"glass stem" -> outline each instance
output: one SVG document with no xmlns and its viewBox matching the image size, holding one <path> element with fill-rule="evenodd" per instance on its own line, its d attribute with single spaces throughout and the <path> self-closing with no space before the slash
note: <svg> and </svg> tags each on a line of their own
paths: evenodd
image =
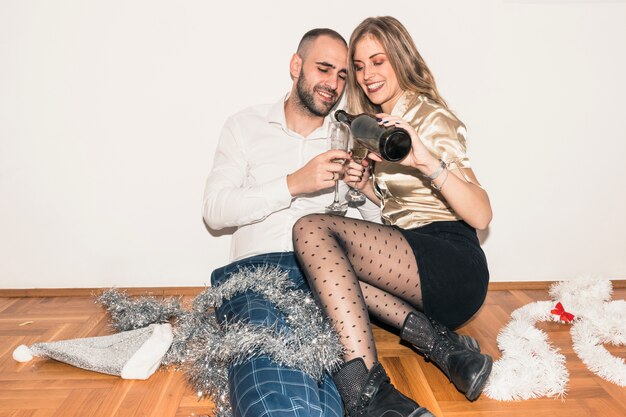
<svg viewBox="0 0 626 417">
<path fill-rule="evenodd" d="M 334 199 L 334 203 L 339 203 L 339 194 L 338 181 L 339 180 L 335 181 L 335 190 Z"/>
</svg>

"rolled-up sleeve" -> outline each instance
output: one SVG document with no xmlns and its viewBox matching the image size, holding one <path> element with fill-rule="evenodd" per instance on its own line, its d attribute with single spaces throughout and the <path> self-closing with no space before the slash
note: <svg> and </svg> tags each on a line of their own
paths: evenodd
<svg viewBox="0 0 626 417">
<path fill-rule="evenodd" d="M 467 155 L 466 140 L 466 129 L 464 124 L 457 119 L 453 117 L 444 109 L 439 109 L 438 111 L 434 111 L 424 119 L 418 129 L 418 135 L 425 145 L 438 157 L 448 164 L 454 164 L 459 168 L 470 168 L 470 163 Z"/>
</svg>

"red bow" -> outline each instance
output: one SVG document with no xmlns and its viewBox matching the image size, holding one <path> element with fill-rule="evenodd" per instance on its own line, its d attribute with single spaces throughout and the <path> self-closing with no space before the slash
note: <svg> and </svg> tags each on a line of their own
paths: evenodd
<svg viewBox="0 0 626 417">
<path fill-rule="evenodd" d="M 565 311 L 563 306 L 560 301 L 556 304 L 556 308 L 551 310 L 552 315 L 553 314 L 557 314 L 560 316 L 560 320 L 567 323 L 572 322 L 575 316 L 574 315 L 570 313 Z"/>
</svg>

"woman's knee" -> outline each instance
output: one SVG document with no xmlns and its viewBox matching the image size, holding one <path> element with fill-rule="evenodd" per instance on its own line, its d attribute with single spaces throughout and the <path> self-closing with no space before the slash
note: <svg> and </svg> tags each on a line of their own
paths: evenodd
<svg viewBox="0 0 626 417">
<path fill-rule="evenodd" d="M 319 214 L 309 214 L 302 217 L 297 220 L 294 225 L 293 228 L 294 233 L 303 229 L 313 227 L 325 218 L 327 216 L 324 214 Z"/>
<path fill-rule="evenodd" d="M 300 237 L 306 235 L 315 234 L 324 229 L 319 226 L 325 221 L 326 215 L 322 214 L 309 214 L 298 219 L 295 223 L 293 227 L 293 237 L 294 245 L 297 243 Z"/>
</svg>

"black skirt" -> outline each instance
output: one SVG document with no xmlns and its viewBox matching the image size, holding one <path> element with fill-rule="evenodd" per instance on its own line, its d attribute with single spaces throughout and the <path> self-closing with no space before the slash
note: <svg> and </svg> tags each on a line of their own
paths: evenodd
<svg viewBox="0 0 626 417">
<path fill-rule="evenodd" d="M 481 248 L 475 229 L 462 221 L 440 221 L 419 228 L 407 230 L 399 228 L 412 248 L 417 262 L 421 285 L 424 313 L 453 329 L 468 321 L 481 307 L 486 297 L 489 279 L 489 273 L 485 255 Z"/>
</svg>

